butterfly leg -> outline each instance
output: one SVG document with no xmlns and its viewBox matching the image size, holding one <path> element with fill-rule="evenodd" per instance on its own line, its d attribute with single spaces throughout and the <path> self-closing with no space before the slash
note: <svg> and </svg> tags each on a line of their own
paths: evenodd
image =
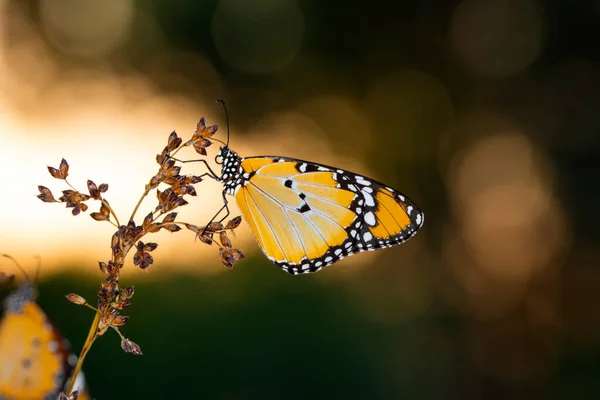
<svg viewBox="0 0 600 400">
<path fill-rule="evenodd" d="M 201 177 L 208 176 L 218 181 L 220 181 L 219 175 L 216 174 L 208 164 L 206 160 L 180 160 L 176 158 L 169 156 L 167 157 L 178 162 L 184 163 L 193 162 L 199 162 L 203 163 L 209 172 L 202 174 Z"/>
<path fill-rule="evenodd" d="M 215 214 L 207 224 L 201 234 L 201 236 L 203 236 L 210 225 L 218 216 L 223 210 L 227 210 L 225 216 L 220 219 L 219 222 L 221 222 L 227 218 L 230 214 L 230 211 L 228 207 L 228 201 L 226 197 L 226 191 L 223 191 L 222 194 L 223 201 L 223 205 Z"/>
</svg>

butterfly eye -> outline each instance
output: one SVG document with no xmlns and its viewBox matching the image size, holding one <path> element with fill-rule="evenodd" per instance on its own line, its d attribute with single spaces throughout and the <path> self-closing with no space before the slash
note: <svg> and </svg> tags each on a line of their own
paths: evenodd
<svg viewBox="0 0 600 400">
<path fill-rule="evenodd" d="M 223 157 L 219 154 L 218 153 L 215 157 L 215 162 L 218 164 L 223 164 Z"/>
</svg>

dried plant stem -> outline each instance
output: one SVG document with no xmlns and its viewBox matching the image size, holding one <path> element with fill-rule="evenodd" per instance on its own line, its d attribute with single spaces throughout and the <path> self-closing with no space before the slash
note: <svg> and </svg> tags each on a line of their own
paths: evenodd
<svg viewBox="0 0 600 400">
<path fill-rule="evenodd" d="M 77 191 L 77 189 L 65 178 L 64 180 L 65 182 L 72 190 Z"/>
<path fill-rule="evenodd" d="M 65 392 L 61 394 L 61 399 L 72 396 L 74 387 L 88 353 L 97 338 L 104 335 L 108 328 L 115 330 L 121 339 L 121 349 L 127 353 L 143 355 L 139 345 L 124 336 L 118 329 L 126 324 L 130 317 L 121 314 L 123 310 L 131 305 L 131 299 L 134 294 L 134 286 L 119 289 L 120 272 L 130 251 L 134 249 L 133 264 L 145 271 L 154 262 L 154 258 L 150 253 L 156 249 L 159 244 L 140 241 L 147 233 L 155 233 L 162 229 L 172 232 L 176 232 L 185 228 L 195 233 L 202 242 L 211 245 L 215 239 L 219 241 L 219 255 L 223 264 L 230 269 L 236 261 L 244 258 L 242 251 L 233 248 L 227 233 L 234 230 L 241 221 L 241 217 L 234 218 L 225 225 L 211 220 L 207 226 L 199 226 L 175 220 L 178 213 L 173 210 L 189 203 L 183 196 L 198 196 L 194 185 L 202 181 L 203 176 L 215 174 L 189 175 L 181 175 L 181 166 L 175 165 L 179 160 L 173 158 L 183 147 L 192 146 L 197 153 L 203 156 L 207 155 L 206 149 L 211 143 L 210 139 L 218 129 L 217 125 L 207 126 L 205 119 L 201 118 L 191 139 L 184 143 L 174 130 L 169 136 L 167 146 L 155 157 L 159 167 L 158 171 L 147 183 L 128 220 L 122 226 L 115 212 L 102 195 L 108 190 L 108 184 L 104 183 L 97 185 L 93 180 L 87 179 L 87 193 L 78 191 L 67 179 L 69 172 L 69 163 L 63 158 L 58 168 L 47 166 L 48 170 L 53 178 L 64 181 L 71 190 L 63 190 L 61 195 L 57 200 L 49 188 L 40 185 L 38 199 L 48 203 L 65 203 L 67 208 L 72 208 L 71 214 L 77 215 L 88 210 L 87 200 L 96 200 L 102 203 L 99 211 L 89 214 L 94 220 L 108 222 L 117 228 L 111 239 L 111 258 L 108 262 L 99 261 L 99 267 L 105 276 L 97 293 L 98 303 L 97 308 L 92 306 L 81 296 L 76 293 L 70 293 L 66 295 L 67 300 L 74 304 L 88 307 L 96 313 Z M 158 205 L 144 217 L 142 224 L 138 225 L 133 221 L 144 200 L 155 188 Z M 162 184 L 170 186 L 163 190 L 158 187 Z M 206 160 L 199 160 L 204 162 L 210 171 Z M 216 233 L 218 238 L 212 239 Z"/>
<path fill-rule="evenodd" d="M 97 337 L 97 331 L 98 325 L 100 321 L 101 314 L 97 311 L 94 318 L 89 331 L 88 336 L 83 346 L 76 365 L 71 377 L 71 379 L 67 388 L 66 393 L 69 397 L 72 394 L 75 383 L 79 373 L 80 373 L 83 365 L 84 360 L 86 356 Z"/>
<path fill-rule="evenodd" d="M 133 211 L 129 219 L 129 221 L 132 221 L 134 218 L 141 204 L 145 198 L 149 193 L 149 189 L 145 189 L 144 192 L 140 198 Z"/>
</svg>

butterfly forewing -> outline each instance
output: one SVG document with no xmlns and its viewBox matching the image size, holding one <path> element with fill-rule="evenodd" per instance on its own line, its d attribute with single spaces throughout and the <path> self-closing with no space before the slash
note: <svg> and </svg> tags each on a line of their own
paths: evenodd
<svg viewBox="0 0 600 400">
<path fill-rule="evenodd" d="M 244 217 L 249 224 L 261 248 L 269 259 L 286 271 L 293 274 L 314 272 L 345 257 L 356 253 L 400 244 L 413 236 L 423 223 L 423 215 L 413 202 L 397 191 L 378 182 L 347 171 L 318 164 L 289 158 L 265 156 L 240 159 L 240 169 L 235 192 L 236 201 Z"/>
</svg>

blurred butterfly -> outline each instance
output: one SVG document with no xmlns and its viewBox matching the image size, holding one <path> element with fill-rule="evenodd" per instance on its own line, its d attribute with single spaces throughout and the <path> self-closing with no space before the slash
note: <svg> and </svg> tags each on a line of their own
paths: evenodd
<svg viewBox="0 0 600 400">
<path fill-rule="evenodd" d="M 14 291 L 7 296 L 4 302 L 4 315 L 0 323 L 0 399 L 26 400 L 56 399 L 58 395 L 64 388 L 66 381 L 70 375 L 77 360 L 76 356 L 69 352 L 68 344 L 35 301 L 35 289 L 33 283 L 28 282 L 22 284 Z M 75 387 L 79 389 L 79 400 L 86 400 L 90 398 L 84 388 L 85 384 L 83 374 L 79 374 Z"/>
<path fill-rule="evenodd" d="M 215 174 L 204 160 L 210 176 L 224 185 L 223 196 L 224 204 L 218 214 L 224 209 L 228 212 L 221 221 L 229 215 L 226 194 L 233 196 L 244 218 L 248 223 L 260 247 L 268 259 L 287 272 L 294 275 L 315 272 L 353 254 L 389 247 L 403 243 L 413 236 L 423 224 L 424 216 L 418 207 L 407 197 L 391 187 L 361 175 L 337 168 L 287 157 L 271 156 L 241 157 L 229 148 L 229 128 L 228 139 L 215 158 L 215 162 L 222 165 L 221 175 Z M 200 119 L 198 130 L 217 130 L 206 127 L 205 119 Z"/>
</svg>

